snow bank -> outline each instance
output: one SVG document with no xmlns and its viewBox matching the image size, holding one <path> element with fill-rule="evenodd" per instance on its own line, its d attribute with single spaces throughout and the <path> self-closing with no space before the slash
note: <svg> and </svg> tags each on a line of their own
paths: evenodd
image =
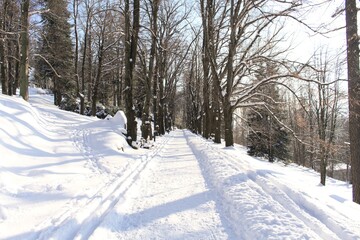
<svg viewBox="0 0 360 240">
<path fill-rule="evenodd" d="M 232 227 L 240 239 L 360 239 L 360 206 L 353 203 L 348 198 L 348 190 L 343 183 L 342 191 L 339 192 L 338 184 L 331 184 L 327 187 L 319 187 L 318 180 L 313 175 L 295 168 L 279 166 L 258 160 L 247 155 L 243 149 L 235 148 L 224 148 L 206 141 L 188 132 L 187 138 L 190 145 L 200 161 L 203 171 L 203 175 L 218 194 L 221 207 L 228 220 L 232 223 Z M 342 199 L 343 203 L 334 201 L 335 194 Z"/>
<path fill-rule="evenodd" d="M 38 89 L 30 89 L 29 103 L 16 96 L 11 97 L 0 94 L 0 239 L 6 239 L 12 237 L 19 239 L 36 239 L 37 231 L 53 224 L 45 220 L 51 216 L 55 217 L 67 207 L 76 204 L 83 204 L 109 181 L 117 176 L 127 167 L 131 165 L 134 158 L 143 152 L 136 153 L 127 145 L 124 135 L 124 118 L 114 118 L 110 120 L 101 120 L 94 117 L 88 117 L 70 112 L 62 111 L 52 104 L 53 96 L 47 95 Z"/>
</svg>

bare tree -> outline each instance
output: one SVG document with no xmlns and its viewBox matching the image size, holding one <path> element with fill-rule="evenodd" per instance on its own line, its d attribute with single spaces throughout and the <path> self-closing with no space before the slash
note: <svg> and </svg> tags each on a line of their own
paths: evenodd
<svg viewBox="0 0 360 240">
<path fill-rule="evenodd" d="M 135 117 L 135 107 L 133 103 L 133 92 L 134 72 L 136 60 L 137 51 L 138 37 L 140 25 L 140 5 L 139 0 L 133 0 L 133 10 L 132 8 L 133 15 L 132 26 L 131 28 L 130 9 L 130 0 L 125 0 L 125 7 L 124 11 L 125 21 L 125 30 L 124 28 L 125 36 L 125 74 L 124 76 L 126 89 L 125 94 L 125 103 L 127 122 L 127 129 L 128 141 L 131 146 L 132 142 L 137 140 L 137 125 Z"/>
<path fill-rule="evenodd" d="M 219 5 L 220 7 L 216 10 L 219 21 L 220 29 L 216 30 L 216 34 L 212 35 L 213 41 L 218 47 L 218 51 L 212 51 L 210 59 L 212 72 L 214 81 L 218 83 L 216 87 L 222 104 L 222 110 L 224 115 L 225 141 L 225 146 L 231 146 L 234 144 L 233 135 L 233 114 L 235 109 L 249 105 L 249 101 L 257 94 L 257 89 L 276 80 L 296 74 L 291 73 L 289 69 L 283 68 L 283 73 L 271 76 L 255 84 L 249 84 L 248 77 L 252 78 L 257 67 L 257 62 L 262 59 L 267 59 L 282 65 L 283 60 L 277 61 L 276 58 L 283 52 L 274 50 L 281 37 L 280 34 L 281 22 L 277 21 L 278 18 L 289 16 L 300 4 L 296 2 L 263 0 L 255 1 L 240 1 L 230 0 L 228 4 Z M 272 3 L 276 3 L 278 7 L 271 7 Z"/>
<path fill-rule="evenodd" d="M 146 69 L 145 78 L 145 85 L 146 91 L 144 104 L 142 112 L 142 127 L 141 125 L 142 133 L 142 137 L 147 141 L 148 137 L 152 138 L 152 131 L 150 121 L 151 123 L 150 110 L 150 106 L 153 94 L 152 90 L 155 68 L 157 52 L 156 43 L 157 45 L 157 39 L 158 17 L 158 12 L 159 8 L 160 0 L 155 0 L 150 3 L 146 4 L 148 16 L 149 14 L 150 28 L 149 30 L 151 38 L 151 44 L 150 49 L 148 69 Z M 156 126 L 156 121 L 154 116 L 154 122 Z M 154 109 L 154 114 L 156 114 L 156 109 Z M 156 108 L 156 103 L 154 105 Z M 158 86 L 153 86 L 156 87 Z M 156 90 L 155 91 L 156 94 Z"/>
<path fill-rule="evenodd" d="M 339 80 L 340 76 L 340 66 L 337 61 L 336 65 L 331 63 L 327 52 L 321 52 L 316 57 L 316 61 L 314 65 L 319 71 L 316 72 L 316 79 L 319 83 L 317 85 L 317 98 L 312 98 L 310 102 L 315 113 L 315 119 L 317 123 L 317 141 L 312 141 L 318 143 L 318 157 L 320 161 L 320 175 L 321 173 L 320 183 L 324 186 L 326 182 L 327 170 L 332 150 L 334 146 L 335 134 L 338 122 L 339 103 L 340 91 L 338 82 L 332 85 L 326 85 L 327 83 L 335 80 Z M 333 71 L 333 78 L 331 75 Z"/>
</svg>

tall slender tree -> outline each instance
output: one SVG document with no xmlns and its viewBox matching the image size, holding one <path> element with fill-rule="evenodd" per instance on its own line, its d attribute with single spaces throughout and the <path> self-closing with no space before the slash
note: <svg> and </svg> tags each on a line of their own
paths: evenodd
<svg viewBox="0 0 360 240">
<path fill-rule="evenodd" d="M 130 0 L 125 0 L 125 7 L 124 11 L 125 19 L 125 30 L 124 28 L 125 36 L 125 71 L 124 75 L 125 81 L 125 105 L 127 121 L 127 130 L 128 140 L 129 144 L 137 140 L 137 125 L 135 117 L 135 107 L 133 101 L 134 70 L 136 61 L 137 51 L 137 47 L 139 34 L 140 22 L 140 4 L 139 0 L 134 0 L 133 5 L 132 14 L 133 18 L 131 23 Z"/>
<path fill-rule="evenodd" d="M 29 97 L 28 85 L 29 85 L 28 75 L 29 61 L 29 10 L 30 0 L 22 0 L 21 5 L 21 31 L 20 36 L 21 40 L 20 69 L 20 75 L 19 73 L 20 81 L 20 95 L 23 99 L 27 101 Z"/>
<path fill-rule="evenodd" d="M 359 149 L 360 141 L 360 80 L 359 57 L 359 38 L 357 26 L 357 16 L 358 8 L 357 10 L 356 0 L 345 0 L 346 24 L 347 52 L 348 82 L 349 110 L 349 123 L 350 145 L 351 163 L 351 167 L 353 190 L 353 201 L 360 204 L 360 147 Z"/>
</svg>

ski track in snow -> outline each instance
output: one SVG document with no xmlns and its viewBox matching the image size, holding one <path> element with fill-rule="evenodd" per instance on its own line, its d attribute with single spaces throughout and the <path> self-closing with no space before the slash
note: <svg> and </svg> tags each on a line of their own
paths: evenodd
<svg viewBox="0 0 360 240">
<path fill-rule="evenodd" d="M 141 177 L 141 181 L 137 182 L 130 190 L 128 195 L 124 197 L 125 201 L 115 207 L 113 213 L 108 216 L 91 237 L 91 239 L 167 239 L 165 240 L 174 239 L 235 239 L 233 234 L 219 212 L 215 201 L 216 197 L 214 193 L 211 189 L 207 188 L 201 172 L 198 160 L 187 143 L 182 130 L 170 133 L 172 138 L 150 165 L 146 172 Z"/>
<path fill-rule="evenodd" d="M 220 151 L 212 146 L 212 144 L 186 131 L 178 131 L 160 139 L 163 141 L 157 144 L 153 150 L 145 156 L 126 166 L 120 171 L 121 175 L 110 175 L 109 179 L 94 195 L 72 199 L 66 204 L 58 215 L 46 220 L 35 228 L 33 239 L 100 239 L 109 232 L 102 232 L 111 226 L 112 233 L 106 238 L 117 239 L 150 239 L 183 239 L 174 233 L 189 239 L 196 239 L 200 234 L 192 235 L 191 230 L 183 228 L 172 223 L 171 214 L 175 214 L 183 222 L 190 221 L 189 216 L 184 216 L 180 208 L 186 208 L 186 204 L 195 209 L 204 202 L 212 200 L 215 202 L 215 214 L 220 220 L 222 226 L 213 227 L 210 223 L 203 223 L 199 228 L 204 228 L 206 239 L 306 239 L 357 239 L 335 218 L 340 216 L 337 211 L 330 209 L 317 209 L 317 205 L 309 200 L 301 193 L 296 192 L 279 181 L 267 171 L 254 171 L 248 163 L 225 151 Z M 165 164 L 164 159 L 175 165 L 181 160 L 173 149 L 168 150 L 174 140 L 181 151 L 180 157 L 184 150 L 187 155 L 191 154 L 201 167 L 201 175 L 208 187 L 207 194 L 197 193 L 191 201 L 179 199 L 164 204 L 158 208 L 166 213 L 151 213 L 156 216 L 146 216 L 147 208 L 152 204 L 159 204 L 159 198 L 155 203 L 148 200 L 143 191 L 151 197 L 155 196 L 154 191 L 172 191 L 174 180 L 170 179 L 166 187 L 157 188 L 164 176 L 159 177 L 161 168 Z M 99 158 L 91 149 L 91 144 L 87 141 L 91 132 L 85 129 L 75 129 L 71 135 L 75 145 L 84 155 L 88 159 L 88 163 L 95 173 L 102 174 L 108 172 L 98 163 Z M 154 227 L 158 228 L 162 224 L 169 224 L 159 236 L 159 228 L 155 232 Z M 185 143 L 179 144 L 180 139 L 173 137 L 180 133 L 185 139 Z M 334 212 L 334 218 L 322 219 L 326 216 L 330 216 Z M 181 207 L 178 206 L 178 201 L 184 201 Z M 190 154 L 185 147 L 191 149 Z M 217 231 L 222 230 L 214 233 L 212 227 Z M 349 228 L 356 227 L 356 223 Z M 193 218 L 200 217 L 195 214 Z"/>
<path fill-rule="evenodd" d="M 289 239 L 333 239 L 359 239 L 351 233 L 347 231 L 348 227 L 341 225 L 341 220 L 349 221 L 345 219 L 335 220 L 339 215 L 337 211 L 333 218 L 323 219 L 330 215 L 335 210 L 329 209 L 320 209 L 300 193 L 292 190 L 284 184 L 277 181 L 271 173 L 258 171 L 254 172 L 246 161 L 243 161 L 223 151 L 219 151 L 210 144 L 197 136 L 187 134 L 186 138 L 198 157 L 210 185 L 214 187 L 218 193 L 224 207 L 224 212 L 227 213 L 227 219 L 234 224 L 233 227 L 239 239 Z M 274 228 L 277 224 L 280 229 L 267 229 L 262 226 L 256 226 L 258 221 L 263 221 L 269 217 L 269 227 Z M 259 209 L 265 213 L 267 209 L 271 212 L 276 212 L 277 216 L 273 217 L 262 215 Z M 311 231 L 304 231 L 305 235 L 290 229 L 302 229 L 307 228 Z M 358 226 L 355 221 L 350 228 L 356 230 Z M 254 201 L 258 203 L 258 206 L 254 205 Z M 225 206 L 230 206 L 228 210 Z"/>
<path fill-rule="evenodd" d="M 76 188 L 75 194 L 65 200 L 55 216 L 49 216 L 34 227 L 29 235 L 22 235 L 29 239 L 158 239 L 174 240 L 179 239 L 238 239 L 242 240 L 299 239 L 327 239 L 331 240 L 342 239 L 360 239 L 360 224 L 357 217 L 340 212 L 344 205 L 336 204 L 336 200 L 332 198 L 326 200 L 310 196 L 311 192 L 297 189 L 286 184 L 290 178 L 278 178 L 279 172 L 272 172 L 271 168 L 257 168 L 256 162 L 250 162 L 246 155 L 236 156 L 240 153 L 232 148 L 222 148 L 186 130 L 178 130 L 157 139 L 155 146 L 147 153 L 136 159 L 130 160 L 115 171 L 111 171 L 103 161 L 104 154 L 98 153 L 94 139 L 96 131 L 82 125 L 95 120 L 90 118 L 78 120 L 53 110 L 51 105 L 41 105 L 41 99 L 35 98 L 35 104 L 43 117 L 36 112 L 34 114 L 41 125 L 55 133 L 65 136 L 65 140 L 79 151 L 90 178 L 99 177 L 101 184 L 97 185 L 90 191 Z M 0 219 L 6 220 L 6 208 L 0 207 Z"/>
<path fill-rule="evenodd" d="M 120 175 L 116 175 L 110 178 L 110 180 L 102 186 L 99 189 L 93 196 L 89 196 L 79 199 L 77 198 L 73 199 L 66 204 L 64 211 L 53 217 L 45 221 L 35 228 L 36 235 L 32 239 L 87 239 L 117 203 L 122 201 L 124 195 L 128 190 L 138 179 L 138 177 L 148 164 L 159 152 L 169 139 L 170 138 L 164 138 L 163 142 L 158 143 L 153 150 L 148 155 L 134 161 L 136 162 L 130 166 Z M 85 150 L 85 154 L 90 156 L 90 162 L 96 161 L 97 157 L 91 154 L 89 148 L 86 144 L 86 136 L 84 147 L 81 147 L 81 143 L 77 140 L 76 145 L 80 148 Z M 85 136 L 89 134 L 85 131 L 79 131 L 81 135 Z"/>
</svg>

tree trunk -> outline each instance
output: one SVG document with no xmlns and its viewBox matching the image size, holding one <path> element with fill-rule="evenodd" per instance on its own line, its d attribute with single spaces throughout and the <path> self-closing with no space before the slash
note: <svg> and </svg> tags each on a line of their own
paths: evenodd
<svg viewBox="0 0 360 240">
<path fill-rule="evenodd" d="M 161 55 L 159 62 L 160 66 L 159 67 L 159 80 L 159 106 L 157 119 L 158 131 L 159 135 L 164 135 L 165 133 L 164 113 L 165 104 L 164 91 L 165 68 L 166 64 L 166 50 L 160 50 L 160 57 Z"/>
<path fill-rule="evenodd" d="M 80 114 L 83 115 L 84 115 L 85 111 L 85 65 L 87 54 L 88 42 L 88 38 L 89 26 L 90 16 L 89 18 L 90 13 L 88 11 L 87 15 L 88 14 L 86 23 L 85 28 L 84 37 L 82 62 L 81 69 L 81 92 L 82 96 L 80 96 Z"/>
<path fill-rule="evenodd" d="M 233 118 L 232 114 L 233 112 L 229 103 L 224 106 L 224 116 L 225 134 L 225 147 L 234 146 L 233 131 Z"/>
<path fill-rule="evenodd" d="M 127 127 L 128 143 L 131 145 L 132 142 L 137 140 L 137 125 L 135 117 L 135 111 L 133 103 L 133 85 L 134 79 L 133 75 L 135 67 L 136 58 L 137 50 L 137 45 L 139 28 L 140 12 L 139 0 L 134 0 L 133 9 L 133 18 L 132 31 L 130 31 L 130 5 L 129 0 L 126 0 L 125 3 L 125 82 L 126 88 L 125 95 L 126 114 L 127 120 Z"/>
<path fill-rule="evenodd" d="M 356 0 L 345 0 L 346 22 L 347 51 L 348 85 L 349 107 L 349 126 L 350 144 L 351 166 L 351 170 L 353 189 L 353 201 L 360 204 L 360 133 L 360 80 L 359 57 L 359 39 L 357 29 L 357 11 Z"/>
<path fill-rule="evenodd" d="M 102 72 L 103 55 L 104 43 L 104 36 L 101 36 L 100 42 L 100 46 L 98 52 L 98 66 L 95 81 L 93 85 L 92 94 L 92 100 L 91 98 L 92 105 L 91 112 L 92 116 L 95 116 L 96 114 L 96 106 L 98 98 L 98 90 Z"/>
<path fill-rule="evenodd" d="M 231 100 L 230 100 L 232 93 L 233 89 L 234 75 L 234 58 L 236 51 L 236 35 L 237 28 L 235 22 L 236 19 L 234 18 L 235 14 L 235 7 L 234 0 L 231 0 L 230 13 L 230 38 L 228 50 L 228 56 L 226 69 L 227 73 L 226 84 L 226 92 L 223 101 L 224 120 L 225 126 L 225 146 L 234 146 L 233 135 L 233 131 L 232 118 L 233 110 L 231 106 Z"/>
<path fill-rule="evenodd" d="M 159 63 L 157 60 L 156 63 L 154 71 L 153 88 L 153 110 L 154 120 L 153 118 L 154 124 L 154 141 L 156 141 L 156 135 L 157 137 L 159 133 L 158 132 L 157 121 L 158 117 L 157 110 L 158 100 L 157 96 L 158 80 L 158 71 Z"/>
<path fill-rule="evenodd" d="M 29 84 L 28 79 L 28 75 L 29 61 L 28 57 L 29 51 L 29 37 L 28 33 L 29 23 L 29 4 L 30 0 L 22 0 L 21 7 L 21 31 L 20 35 L 21 37 L 21 41 L 20 74 L 20 95 L 24 100 L 28 101 L 29 96 L 28 87 Z"/>
<path fill-rule="evenodd" d="M 92 70 L 93 72 L 92 61 L 92 40 L 92 34 L 91 30 L 92 28 L 92 24 L 90 20 L 89 22 L 88 35 L 88 50 L 87 57 L 88 67 L 87 72 L 88 70 L 87 79 L 88 83 L 87 100 L 89 103 L 91 100 L 91 92 L 93 79 L 93 75 Z"/>
<path fill-rule="evenodd" d="M 20 64 L 19 60 L 16 60 L 15 63 L 14 84 L 12 88 L 13 92 L 13 93 L 11 94 L 16 95 L 16 91 L 19 86 L 19 74 Z M 15 55 L 16 59 L 20 59 L 20 44 L 18 38 L 15 45 Z"/>
<path fill-rule="evenodd" d="M 203 137 L 207 139 L 210 137 L 211 126 L 210 105 L 209 107 L 210 101 L 210 62 L 208 49 L 209 45 L 209 37 L 207 19 L 208 21 L 208 2 L 205 7 L 205 0 L 201 0 L 201 5 L 202 22 L 203 30 L 203 45 L 202 50 L 203 74 L 204 74 L 203 81 L 203 118 L 202 116 L 203 122 Z"/>
<path fill-rule="evenodd" d="M 150 105 L 152 96 L 151 85 L 153 80 L 154 70 L 154 65 L 156 57 L 156 52 L 157 30 L 157 20 L 159 4 L 159 0 L 156 0 L 152 2 L 152 6 L 151 33 L 151 40 L 152 38 L 151 46 L 149 63 L 149 67 L 146 79 L 146 84 L 147 86 L 144 106 L 143 110 L 142 123 L 142 136 L 145 140 L 149 138 L 149 135 L 152 140 L 152 133 L 150 113 Z"/>
<path fill-rule="evenodd" d="M 2 94 L 8 94 L 8 81 L 6 71 L 7 70 L 6 57 L 5 49 L 6 49 L 4 45 L 5 45 L 5 41 L 1 41 L 0 46 L 0 66 L 1 70 L 0 73 L 2 89 Z"/>
</svg>

